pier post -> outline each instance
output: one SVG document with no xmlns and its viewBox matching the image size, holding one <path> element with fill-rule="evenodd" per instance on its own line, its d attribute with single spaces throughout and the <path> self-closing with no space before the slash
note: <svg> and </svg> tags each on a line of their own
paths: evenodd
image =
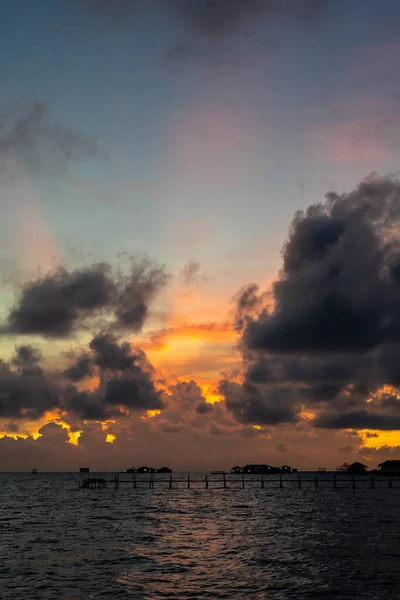
<svg viewBox="0 0 400 600">
<path fill-rule="evenodd" d="M 298 480 L 298 487 L 301 488 L 301 477 L 299 473 Z"/>
<path fill-rule="evenodd" d="M 242 489 L 244 489 L 245 485 L 244 473 L 242 473 Z"/>
<path fill-rule="evenodd" d="M 353 475 L 352 482 L 353 493 L 355 492 L 356 486 L 356 482 L 355 475 Z"/>
<path fill-rule="evenodd" d="M 264 488 L 264 477 L 262 472 L 261 484 L 261 488 Z"/>
<path fill-rule="evenodd" d="M 149 485 L 150 489 L 153 489 L 154 487 L 154 482 L 153 475 L 150 475 L 150 480 Z"/>
<path fill-rule="evenodd" d="M 392 488 L 392 480 L 390 476 L 389 478 L 389 482 L 388 480 L 389 486 L 389 488 Z"/>
<path fill-rule="evenodd" d="M 316 473 L 315 480 L 315 488 L 318 488 L 318 476 Z"/>
<path fill-rule="evenodd" d="M 226 485 L 226 477 L 224 473 L 223 478 L 223 486 L 224 488 L 228 487 Z"/>
<path fill-rule="evenodd" d="M 205 486 L 207 490 L 209 486 L 208 485 L 208 477 L 209 476 L 205 475 Z"/>
<path fill-rule="evenodd" d="M 136 474 L 133 474 L 133 488 L 136 488 Z"/>
<path fill-rule="evenodd" d="M 188 475 L 187 483 L 187 487 L 189 490 L 190 486 L 190 475 Z"/>
<path fill-rule="evenodd" d="M 333 487 L 335 488 L 337 487 L 336 474 L 334 476 L 333 483 Z"/>
<path fill-rule="evenodd" d="M 172 475 L 170 475 L 169 484 L 169 489 L 172 489 Z"/>
<path fill-rule="evenodd" d="M 283 483 L 282 476 L 280 473 L 280 488 L 283 488 Z"/>
<path fill-rule="evenodd" d="M 115 474 L 114 481 L 114 489 L 117 489 L 117 477 Z"/>
</svg>

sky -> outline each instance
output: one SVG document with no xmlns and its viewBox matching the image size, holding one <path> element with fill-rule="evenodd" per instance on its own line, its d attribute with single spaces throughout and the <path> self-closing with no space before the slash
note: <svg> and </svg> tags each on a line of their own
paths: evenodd
<svg viewBox="0 0 400 600">
<path fill-rule="evenodd" d="M 236 464 L 259 463 L 313 469 L 359 460 L 372 468 L 387 458 L 400 458 L 400 244 L 400 182 L 398 178 L 400 149 L 400 4 L 395 0 L 40 0 L 0 1 L 0 276 L 0 471 L 75 471 L 81 466 L 112 471 L 145 464 L 189 470 L 227 469 Z"/>
</svg>

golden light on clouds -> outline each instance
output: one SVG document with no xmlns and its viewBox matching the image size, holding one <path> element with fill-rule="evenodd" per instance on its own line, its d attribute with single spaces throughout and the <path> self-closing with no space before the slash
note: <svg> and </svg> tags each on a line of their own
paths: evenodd
<svg viewBox="0 0 400 600">
<path fill-rule="evenodd" d="M 304 410 L 300 413 L 301 420 L 302 419 L 308 421 L 314 419 L 316 416 L 316 414 L 310 411 Z"/>
<path fill-rule="evenodd" d="M 146 411 L 145 415 L 142 416 L 141 419 L 144 420 L 150 419 L 156 417 L 161 414 L 161 410 L 150 410 Z"/>
<path fill-rule="evenodd" d="M 113 444 L 116 439 L 116 436 L 114 434 L 108 433 L 106 436 L 106 442 L 109 443 Z"/>
<path fill-rule="evenodd" d="M 374 430 L 365 430 L 357 432 L 363 440 L 364 444 L 369 447 L 378 449 L 383 446 L 393 447 L 400 446 L 400 432 L 395 430 L 390 431 Z"/>
</svg>

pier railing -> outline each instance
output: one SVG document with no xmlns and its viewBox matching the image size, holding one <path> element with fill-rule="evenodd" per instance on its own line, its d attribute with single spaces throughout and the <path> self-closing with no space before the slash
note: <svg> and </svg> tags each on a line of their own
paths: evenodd
<svg viewBox="0 0 400 600">
<path fill-rule="evenodd" d="M 79 483 L 80 487 L 89 488 L 104 488 L 110 485 L 116 489 L 121 486 L 129 486 L 133 489 L 141 488 L 156 489 L 223 489 L 290 488 L 303 488 L 324 489 L 329 488 L 338 489 L 342 488 L 355 490 L 360 488 L 365 489 L 391 489 L 395 488 L 400 489 L 400 476 L 352 475 L 335 475 L 330 476 L 306 473 L 293 476 L 243 475 L 239 476 L 231 475 L 224 475 L 217 477 L 208 475 L 200 476 L 178 474 L 175 478 L 172 474 L 168 477 L 153 475 L 143 476 L 133 473 L 131 477 L 126 476 L 120 477 L 118 473 L 111 480 L 103 477 L 89 478 Z"/>
</svg>

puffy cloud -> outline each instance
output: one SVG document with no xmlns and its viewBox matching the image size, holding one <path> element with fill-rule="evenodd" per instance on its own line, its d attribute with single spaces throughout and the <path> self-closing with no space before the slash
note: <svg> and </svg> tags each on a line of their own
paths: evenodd
<svg viewBox="0 0 400 600">
<path fill-rule="evenodd" d="M 3 326 L 3 333 L 38 335 L 55 338 L 67 337 L 77 328 L 85 326 L 91 319 L 105 314 L 111 318 L 110 328 L 137 331 L 141 329 L 148 314 L 149 305 L 157 293 L 169 280 L 164 268 L 147 261 L 136 262 L 132 259 L 130 267 L 126 272 L 115 271 L 105 262 L 72 271 L 60 267 L 55 271 L 24 285 Z"/>
<path fill-rule="evenodd" d="M 213 405 L 207 402 L 202 402 L 202 401 L 197 404 L 196 409 L 195 409 L 198 414 L 202 415 L 213 411 Z"/>
<path fill-rule="evenodd" d="M 64 376 L 74 382 L 78 382 L 93 374 L 93 362 L 91 357 L 88 353 L 84 353 L 77 357 L 76 361 L 69 367 L 64 371 Z"/>
<path fill-rule="evenodd" d="M 60 406 L 60 399 L 57 387 L 49 378 L 42 367 L 40 354 L 29 346 L 18 347 L 15 357 L 8 363 L 1 360 L 0 367 L 0 417 L 4 418 L 33 420 L 38 419 L 48 412 Z"/>
<path fill-rule="evenodd" d="M 89 342 L 89 352 L 82 356 L 68 369 L 64 371 L 64 375 L 69 375 L 72 380 L 71 371 L 73 376 L 93 374 L 97 375 L 99 383 L 95 389 L 83 391 L 76 389 L 73 385 L 68 386 L 64 394 L 63 408 L 69 413 L 66 419 L 77 417 L 84 420 L 106 420 L 126 416 L 131 411 L 159 410 L 165 406 L 160 393 L 157 391 L 153 379 L 153 370 L 143 351 L 137 348 L 132 348 L 129 343 L 120 340 L 110 333 L 99 333 Z"/>
<path fill-rule="evenodd" d="M 398 309 L 400 297 L 400 246 L 398 240 L 400 221 L 400 182 L 394 178 L 383 178 L 373 175 L 365 179 L 353 192 L 341 194 L 328 193 L 324 202 L 297 213 L 293 221 L 282 254 L 283 263 L 279 278 L 272 286 L 273 301 L 267 305 L 267 298 L 255 284 L 247 285 L 237 296 L 237 326 L 242 332 L 241 344 L 246 368 L 242 385 L 223 381 L 221 388 L 228 408 L 238 421 L 252 423 L 277 423 L 297 420 L 304 409 L 318 414 L 311 423 L 318 428 L 395 429 L 400 428 L 398 392 L 382 394 L 380 390 L 385 386 L 398 387 L 400 366 L 400 314 Z"/>
<path fill-rule="evenodd" d="M 223 381 L 220 385 L 220 392 L 224 395 L 227 408 L 232 412 L 236 420 L 243 424 L 274 425 L 287 422 L 292 423 L 298 421 L 297 410 L 293 405 L 293 391 L 290 387 L 275 388 L 264 390 L 248 383 L 241 385 L 233 382 Z"/>
<path fill-rule="evenodd" d="M 77 421 L 93 420 L 102 421 L 119 417 L 127 417 L 132 412 L 142 413 L 148 410 L 158 410 L 164 407 L 164 402 L 153 380 L 154 372 L 143 351 L 137 348 L 133 349 L 127 342 L 123 342 L 109 333 L 97 334 L 90 343 L 88 351 L 82 355 L 68 368 L 61 373 L 50 368 L 45 369 L 41 355 L 37 350 L 29 346 L 21 346 L 17 348 L 15 356 L 8 362 L 0 362 L 0 419 L 38 420 L 50 411 L 75 427 Z M 79 390 L 72 383 L 65 384 L 65 379 L 78 382 L 90 374 L 96 376 L 97 384 L 93 389 Z"/>
</svg>

